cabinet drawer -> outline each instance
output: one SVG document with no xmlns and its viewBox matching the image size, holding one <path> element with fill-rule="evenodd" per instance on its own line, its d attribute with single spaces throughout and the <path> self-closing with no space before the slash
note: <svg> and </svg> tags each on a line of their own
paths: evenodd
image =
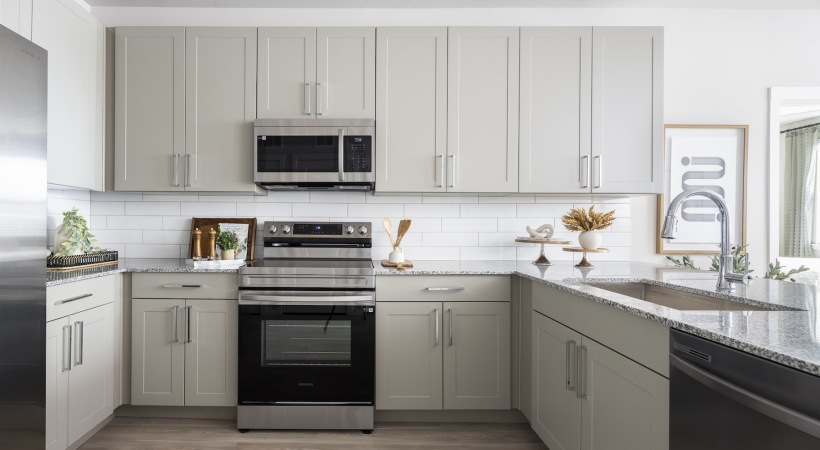
<svg viewBox="0 0 820 450">
<path fill-rule="evenodd" d="M 113 274 L 101 277 L 54 286 L 47 287 L 47 321 L 58 319 L 82 311 L 112 302 L 121 296 L 121 275 Z"/>
<path fill-rule="evenodd" d="M 488 301 L 510 301 L 510 277 L 505 275 L 452 275 L 406 276 L 381 276 L 377 278 L 377 301 L 426 301 L 469 301 L 473 302 Z"/>
<path fill-rule="evenodd" d="M 132 278 L 132 298 L 174 298 L 197 299 L 238 299 L 238 275 L 233 273 L 133 273 Z"/>
</svg>

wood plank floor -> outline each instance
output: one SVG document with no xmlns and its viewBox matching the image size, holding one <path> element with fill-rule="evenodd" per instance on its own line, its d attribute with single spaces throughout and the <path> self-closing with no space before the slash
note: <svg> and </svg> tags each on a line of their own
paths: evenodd
<svg viewBox="0 0 820 450">
<path fill-rule="evenodd" d="M 234 421 L 226 420 L 140 418 L 120 417 L 113 420 L 83 445 L 80 449 L 133 450 L 140 449 L 175 450 L 198 449 L 243 449 L 321 450 L 374 449 L 384 450 L 401 449 L 438 449 L 455 450 L 468 449 L 540 450 L 547 449 L 527 424 L 445 423 L 377 423 L 374 432 L 370 436 L 357 431 L 253 431 L 246 433 L 238 433 Z"/>
</svg>

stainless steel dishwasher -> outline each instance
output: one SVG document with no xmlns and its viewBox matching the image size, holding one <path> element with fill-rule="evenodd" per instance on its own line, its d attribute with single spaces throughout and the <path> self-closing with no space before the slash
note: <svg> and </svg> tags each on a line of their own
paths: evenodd
<svg viewBox="0 0 820 450">
<path fill-rule="evenodd" d="M 761 450 L 765 449 L 814 450 L 820 449 L 820 378 L 720 344 L 672 329 L 670 339 L 670 450 Z"/>
</svg>

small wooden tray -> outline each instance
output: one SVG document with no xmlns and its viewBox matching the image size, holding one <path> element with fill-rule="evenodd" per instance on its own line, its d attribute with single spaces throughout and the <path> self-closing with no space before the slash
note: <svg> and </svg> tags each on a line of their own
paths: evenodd
<svg viewBox="0 0 820 450">
<path fill-rule="evenodd" d="M 209 251 L 209 230 L 214 229 L 218 230 L 219 223 L 235 223 L 246 224 L 249 226 L 247 251 L 244 259 L 247 261 L 253 260 L 254 256 L 256 225 L 256 218 L 200 218 L 194 217 L 192 219 L 191 234 L 189 238 L 189 246 L 188 259 L 191 259 L 193 255 L 193 231 L 198 228 L 202 232 L 200 242 L 200 254 L 203 258 L 207 258 Z"/>
<path fill-rule="evenodd" d="M 400 270 L 407 268 L 413 268 L 413 264 L 411 260 L 406 260 L 402 263 L 393 263 L 386 259 L 381 260 L 381 265 L 386 268 L 396 268 Z"/>
</svg>

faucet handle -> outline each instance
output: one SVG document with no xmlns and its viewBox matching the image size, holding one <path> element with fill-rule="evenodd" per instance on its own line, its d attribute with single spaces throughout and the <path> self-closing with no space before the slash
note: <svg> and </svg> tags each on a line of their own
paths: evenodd
<svg viewBox="0 0 820 450">
<path fill-rule="evenodd" d="M 749 273 L 749 257 L 748 253 L 744 253 L 743 259 L 744 261 L 744 273 L 736 273 L 732 270 L 725 274 L 725 279 L 734 283 L 740 283 L 747 286 L 751 284 L 752 277 Z"/>
<path fill-rule="evenodd" d="M 744 274 L 748 274 L 749 272 L 749 255 L 748 253 L 744 253 L 743 257 L 744 263 Z"/>
</svg>

